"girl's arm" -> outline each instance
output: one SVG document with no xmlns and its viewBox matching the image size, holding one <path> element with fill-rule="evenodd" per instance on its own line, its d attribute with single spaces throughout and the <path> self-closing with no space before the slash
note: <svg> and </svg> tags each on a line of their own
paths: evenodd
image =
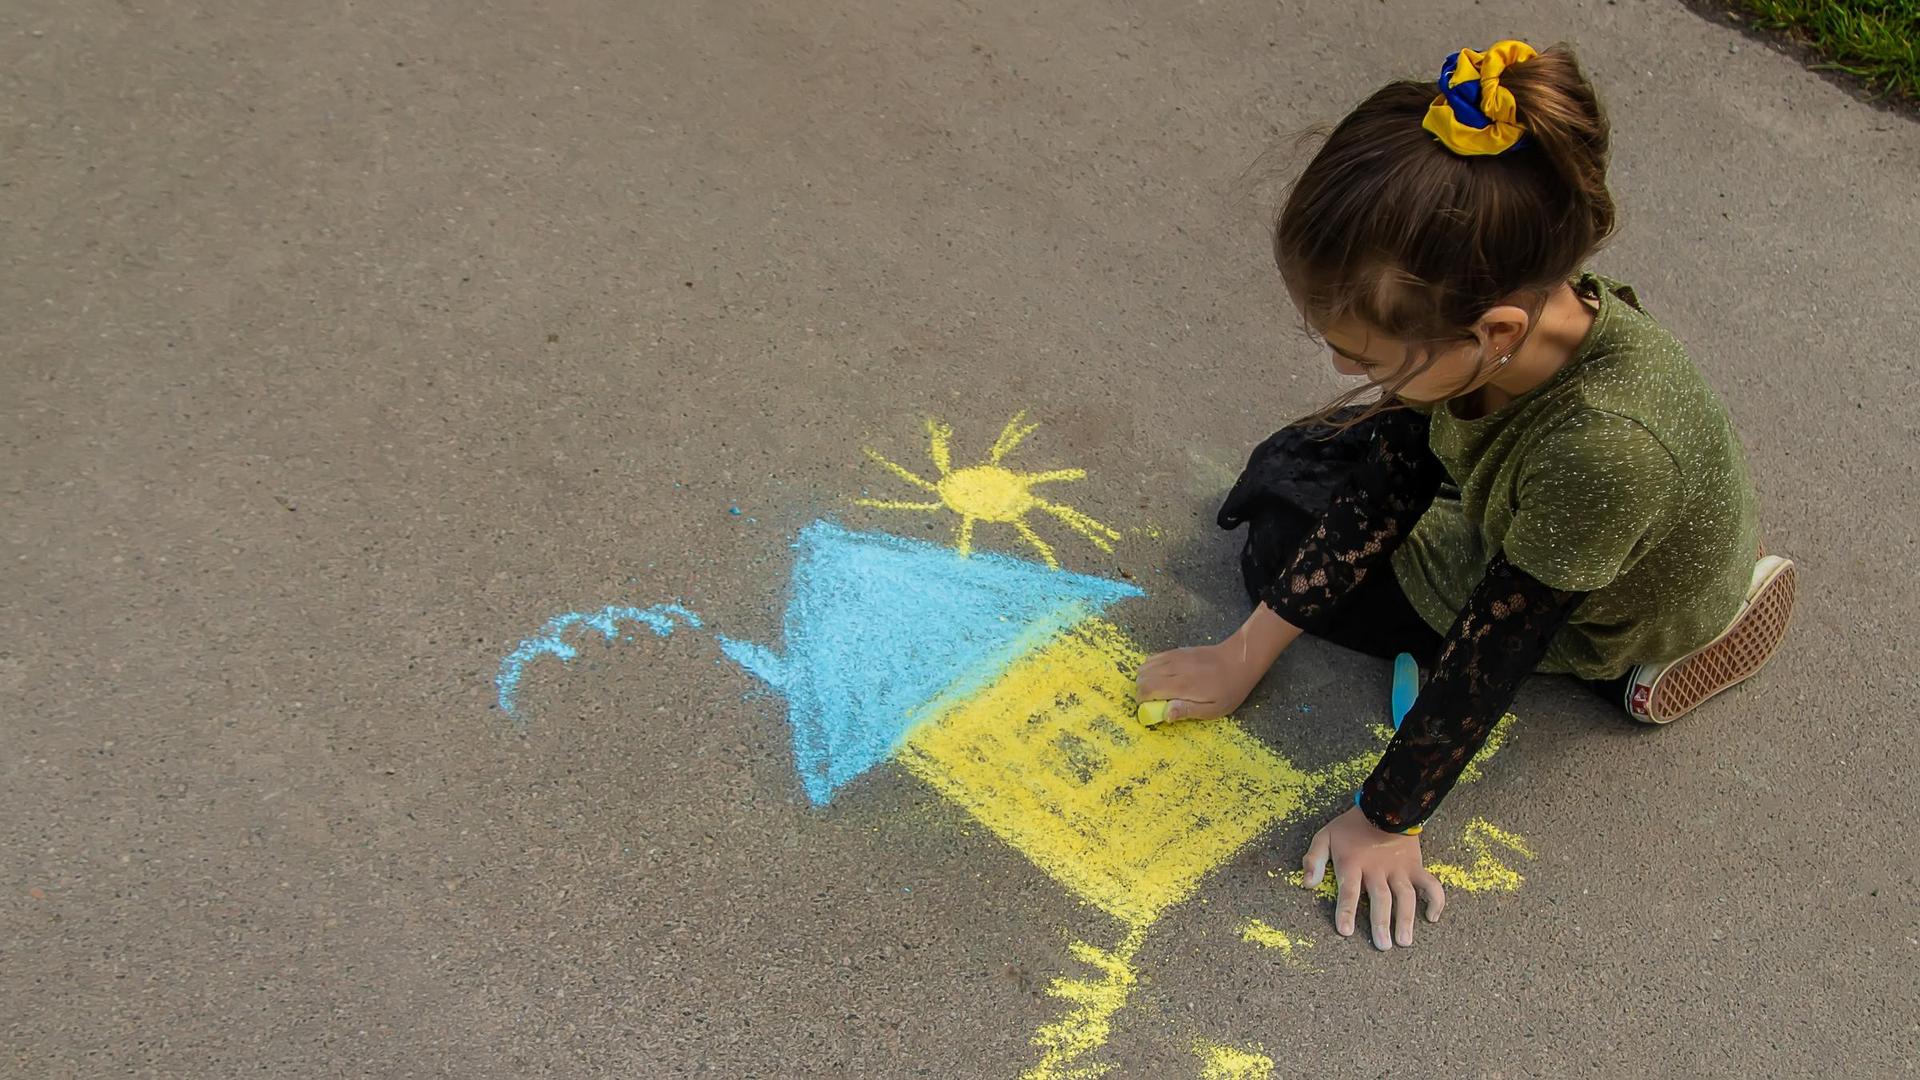
<svg viewBox="0 0 1920 1080">
<path fill-rule="evenodd" d="M 1437 919 L 1444 904 L 1444 890 L 1423 865 L 1417 834 L 1490 734 L 1517 691 L 1586 594 L 1552 589 L 1508 562 L 1503 552 L 1496 556 L 1446 638 L 1433 673 L 1350 808 L 1317 832 L 1303 861 L 1305 886 L 1318 886 L 1330 858 L 1337 872 L 1336 932 L 1353 934 L 1361 892 L 1368 895 L 1373 942 L 1380 949 L 1411 944 L 1416 892 L 1425 897 L 1429 922 Z"/>
<path fill-rule="evenodd" d="M 1173 650 L 1153 656 L 1140 669 L 1136 694 L 1141 701 L 1169 700 L 1163 719 L 1225 716 L 1241 704 L 1275 660 L 1301 633 L 1324 626 L 1338 603 L 1372 574 L 1391 573 L 1390 557 L 1433 500 L 1446 471 L 1428 446 L 1428 417 L 1401 408 L 1383 414 L 1368 426 L 1373 441 L 1365 459 L 1354 466 L 1334 493 L 1316 528 L 1301 541 L 1288 567 L 1276 574 L 1255 610 L 1236 633 L 1220 644 Z M 1222 509 L 1222 524 L 1230 524 L 1230 510 Z M 1229 497 L 1230 509 L 1241 493 Z"/>
<path fill-rule="evenodd" d="M 1393 833 L 1415 830 L 1433 813 L 1509 707 L 1520 685 L 1544 657 L 1552 641 L 1587 594 L 1552 589 L 1498 554 L 1447 635 L 1433 673 L 1355 800 L 1361 811 L 1374 826 Z"/>
</svg>

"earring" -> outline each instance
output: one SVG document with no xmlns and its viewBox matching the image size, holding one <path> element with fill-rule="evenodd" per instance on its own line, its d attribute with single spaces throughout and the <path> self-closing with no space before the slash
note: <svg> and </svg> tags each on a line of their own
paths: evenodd
<svg viewBox="0 0 1920 1080">
<path fill-rule="evenodd" d="M 1493 363 L 1493 367 L 1496 369 L 1504 368 L 1513 358 L 1513 351 L 1509 352 L 1497 358 Z"/>
</svg>

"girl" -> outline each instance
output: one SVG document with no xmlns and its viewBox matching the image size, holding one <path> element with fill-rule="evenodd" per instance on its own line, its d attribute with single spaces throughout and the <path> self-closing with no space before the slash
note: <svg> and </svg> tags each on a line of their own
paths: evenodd
<svg viewBox="0 0 1920 1080">
<path fill-rule="evenodd" d="M 1241 567 L 1254 612 L 1226 642 L 1160 653 L 1140 669 L 1138 699 L 1167 702 L 1167 718 L 1224 716 L 1239 706 L 1277 657 L 1304 632 L 1383 658 L 1410 652 L 1432 674 L 1350 809 L 1317 832 L 1304 859 L 1307 886 L 1317 885 L 1331 858 L 1337 879 L 1336 930 L 1350 936 L 1363 890 L 1377 948 L 1411 944 L 1416 892 L 1437 921 L 1445 894 L 1423 865 L 1418 833 L 1506 710 L 1528 672 L 1572 673 L 1646 723 L 1667 723 L 1759 669 L 1782 640 L 1795 592 L 1792 563 L 1758 555 L 1755 496 L 1726 410 L 1673 339 L 1645 312 L 1631 287 L 1580 270 L 1613 229 L 1616 211 L 1605 181 L 1609 127 L 1572 53 L 1507 41 L 1447 58 L 1437 85 L 1398 81 L 1373 94 L 1336 127 L 1293 187 L 1276 226 L 1275 258 L 1292 301 L 1342 374 L 1365 377 L 1366 385 L 1259 446 L 1218 514 L 1222 528 L 1248 527 Z M 1375 386 L 1380 399 L 1365 408 L 1350 403 Z"/>
</svg>

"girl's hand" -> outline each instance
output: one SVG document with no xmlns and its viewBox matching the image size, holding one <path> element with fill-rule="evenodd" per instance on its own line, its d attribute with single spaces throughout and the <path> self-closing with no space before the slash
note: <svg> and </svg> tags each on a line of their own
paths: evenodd
<svg viewBox="0 0 1920 1080">
<path fill-rule="evenodd" d="M 1177 649 L 1155 655 L 1143 664 L 1138 674 L 1136 698 L 1141 702 L 1167 700 L 1166 720 L 1228 716 L 1245 701 L 1270 664 L 1244 651 L 1236 638 L 1217 644 Z"/>
<path fill-rule="evenodd" d="M 1424 868 L 1418 836 L 1390 833 L 1373 826 L 1356 805 L 1317 831 L 1303 860 L 1304 887 L 1318 887 L 1331 857 L 1338 886 L 1335 914 L 1335 930 L 1344 937 L 1354 933 L 1357 909 L 1363 888 L 1368 899 L 1373 941 L 1378 949 L 1388 950 L 1396 943 L 1404 947 L 1412 944 L 1416 894 L 1425 900 L 1427 921 L 1438 921 L 1446 899 L 1440 882 Z"/>
<path fill-rule="evenodd" d="M 1234 634 L 1219 644 L 1178 649 L 1157 654 L 1143 664 L 1138 675 L 1136 699 L 1141 702 L 1164 700 L 1170 702 L 1165 715 L 1166 720 L 1224 717 L 1239 707 L 1285 648 L 1301 633 L 1262 603 Z"/>
</svg>

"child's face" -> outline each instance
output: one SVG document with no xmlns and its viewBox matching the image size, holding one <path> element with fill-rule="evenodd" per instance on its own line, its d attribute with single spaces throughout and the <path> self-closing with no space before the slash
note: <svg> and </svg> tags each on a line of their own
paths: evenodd
<svg viewBox="0 0 1920 1080">
<path fill-rule="evenodd" d="M 1420 371 L 1397 394 L 1406 401 L 1422 404 L 1437 403 L 1473 390 L 1483 377 L 1482 343 L 1473 338 L 1454 343 L 1410 345 L 1350 317 L 1323 327 L 1319 334 L 1331 351 L 1333 367 L 1342 375 L 1364 377 L 1376 385 L 1393 385 L 1408 366 Z"/>
</svg>

